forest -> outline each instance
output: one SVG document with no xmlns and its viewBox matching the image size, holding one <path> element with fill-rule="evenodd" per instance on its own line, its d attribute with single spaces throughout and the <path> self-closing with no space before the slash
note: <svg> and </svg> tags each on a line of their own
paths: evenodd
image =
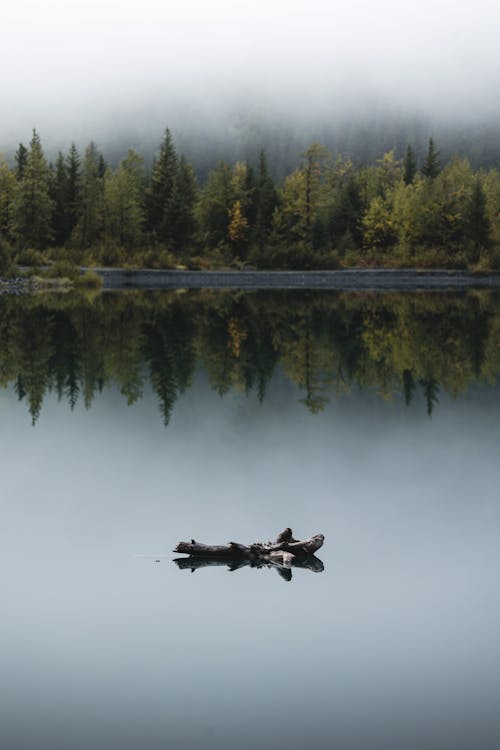
<svg viewBox="0 0 500 750">
<path fill-rule="evenodd" d="M 193 165 L 178 151 L 167 128 L 149 170 L 140 154 L 131 148 L 120 161 L 111 163 L 92 141 L 81 154 L 74 144 L 49 163 L 35 129 L 28 145 L 19 143 L 12 165 L 0 157 L 0 271 L 5 277 L 19 266 L 34 268 L 50 266 L 57 276 L 77 266 L 107 266 L 165 268 L 188 268 L 327 269 L 349 267 L 401 267 L 487 270 L 500 268 L 500 173 L 495 167 L 474 169 L 468 160 L 457 155 L 444 162 L 431 136 L 424 158 L 418 159 L 411 144 L 400 154 L 394 148 L 380 155 L 373 163 L 359 164 L 338 154 L 332 155 L 323 144 L 313 143 L 304 151 L 294 169 L 281 180 L 274 178 L 263 149 L 254 161 L 218 162 L 201 181 Z"/>
<path fill-rule="evenodd" d="M 127 404 L 133 405 L 148 391 L 155 393 L 163 423 L 168 424 L 177 400 L 201 374 L 221 397 L 234 390 L 253 395 L 265 406 L 271 379 L 284 377 L 298 389 L 296 396 L 310 413 L 322 412 L 331 400 L 334 412 L 336 400 L 360 389 L 376 392 L 383 400 L 401 399 L 430 416 L 445 393 L 455 397 L 478 383 L 495 383 L 500 373 L 500 322 L 498 293 L 486 292 L 443 294 L 393 294 L 269 291 L 248 293 L 229 291 L 195 290 L 183 292 L 143 292 L 51 294 L 0 297 L 0 387 L 12 386 L 36 423 L 46 395 L 53 392 L 73 409 L 80 402 L 88 409 L 103 390 L 112 388 L 120 392 Z"/>
</svg>

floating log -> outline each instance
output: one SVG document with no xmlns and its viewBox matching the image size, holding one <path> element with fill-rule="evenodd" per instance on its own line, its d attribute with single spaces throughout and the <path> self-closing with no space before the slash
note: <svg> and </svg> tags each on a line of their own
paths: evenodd
<svg viewBox="0 0 500 750">
<path fill-rule="evenodd" d="M 302 541 L 294 539 L 291 528 L 286 528 L 275 540 L 266 543 L 258 542 L 248 545 L 232 542 L 225 545 L 209 545 L 197 542 L 193 539 L 189 542 L 179 542 L 173 552 L 188 554 L 188 558 L 180 558 L 175 560 L 179 568 L 195 570 L 204 567 L 216 565 L 227 565 L 230 570 L 236 570 L 247 565 L 254 567 L 275 567 L 285 580 L 291 580 L 291 566 L 305 568 L 319 573 L 324 570 L 323 562 L 313 555 L 324 544 L 324 534 L 317 534 L 309 539 Z"/>
</svg>

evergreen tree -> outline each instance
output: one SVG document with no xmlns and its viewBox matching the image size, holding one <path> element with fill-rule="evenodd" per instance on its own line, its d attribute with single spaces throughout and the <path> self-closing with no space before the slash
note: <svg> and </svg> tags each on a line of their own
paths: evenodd
<svg viewBox="0 0 500 750">
<path fill-rule="evenodd" d="M 39 136 L 34 129 L 25 165 L 23 169 L 23 175 L 17 185 L 14 207 L 14 231 L 19 244 L 25 247 L 29 246 L 40 249 L 46 248 L 52 237 L 51 224 L 53 205 L 50 195 L 50 170 L 44 155 Z"/>
<path fill-rule="evenodd" d="M 65 213 L 66 219 L 66 239 L 69 239 L 76 225 L 78 218 L 79 204 L 81 189 L 81 160 L 77 149 L 74 143 L 72 143 L 66 158 L 67 178 L 67 184 L 66 207 Z"/>
<path fill-rule="evenodd" d="M 2 273 L 9 267 L 11 260 L 11 253 L 10 242 L 12 238 L 13 204 L 16 187 L 16 179 L 14 173 L 0 157 L 0 273 Z"/>
<path fill-rule="evenodd" d="M 421 171 L 424 176 L 432 180 L 436 178 L 440 171 L 439 153 L 436 149 L 432 136 L 429 140 L 427 156 Z"/>
<path fill-rule="evenodd" d="M 161 144 L 159 155 L 153 164 L 151 179 L 148 195 L 148 220 L 149 228 L 161 242 L 169 243 L 172 239 L 172 208 L 179 165 L 177 156 L 170 130 L 167 129 Z"/>
<path fill-rule="evenodd" d="M 87 248 L 98 241 L 102 231 L 103 219 L 103 180 L 100 176 L 99 165 L 100 157 L 96 146 L 92 141 L 85 150 L 82 173 L 80 198 L 78 204 L 78 220 L 74 232 L 74 238 L 81 249 Z"/>
<path fill-rule="evenodd" d="M 52 229 L 54 242 L 56 246 L 63 246 L 68 237 L 66 227 L 66 219 L 68 182 L 67 167 L 63 154 L 59 151 L 55 166 L 51 172 L 51 198 L 53 202 L 53 214 Z"/>
<path fill-rule="evenodd" d="M 337 205 L 335 205 L 331 214 L 329 225 L 330 232 L 334 241 L 339 249 L 343 250 L 350 245 L 354 247 L 360 247 L 363 239 L 361 218 L 365 207 L 359 181 L 355 174 L 349 174 L 341 188 L 340 195 Z"/>
<path fill-rule="evenodd" d="M 173 245 L 176 250 L 184 250 L 189 247 L 196 230 L 195 209 L 197 197 L 197 186 L 194 171 L 183 155 L 179 161 L 172 198 L 169 211 L 170 215 L 170 228 Z"/>
<path fill-rule="evenodd" d="M 465 227 L 466 235 L 473 244 L 476 251 L 475 256 L 472 260 L 477 260 L 480 248 L 488 248 L 491 244 L 491 226 L 486 209 L 486 197 L 482 185 L 481 180 L 478 176 L 475 181 L 470 199 L 465 222 Z"/>
<path fill-rule="evenodd" d="M 7 240 L 12 239 L 13 206 L 16 187 L 16 180 L 15 173 L 10 169 L 0 155 L 0 236 Z"/>
<path fill-rule="evenodd" d="M 406 368 L 403 372 L 403 389 L 405 402 L 406 406 L 410 405 L 412 401 L 416 385 L 413 374 L 412 370 Z"/>
<path fill-rule="evenodd" d="M 278 205 L 278 197 L 274 182 L 268 171 L 266 156 L 264 151 L 261 151 L 259 157 L 259 164 L 256 194 L 256 203 L 255 236 L 258 247 L 262 250 L 271 232 L 273 216 L 274 212 Z"/>
<path fill-rule="evenodd" d="M 403 168 L 403 180 L 406 186 L 412 183 L 416 175 L 417 171 L 417 165 L 413 149 L 412 149 L 411 145 L 408 145 L 404 161 Z"/>
<path fill-rule="evenodd" d="M 428 416 L 431 417 L 435 406 L 439 401 L 439 390 L 440 392 L 439 384 L 434 377 L 430 376 L 431 377 L 420 379 L 419 382 L 423 390 L 426 406 L 426 411 Z"/>
<path fill-rule="evenodd" d="M 107 167 L 107 166 L 106 162 L 102 153 L 99 153 L 97 161 L 97 169 L 98 177 L 103 180 Z"/>
<path fill-rule="evenodd" d="M 16 169 L 16 176 L 18 180 L 22 179 L 26 167 L 28 155 L 28 150 L 23 143 L 19 143 L 19 145 L 15 155 Z"/>
</svg>

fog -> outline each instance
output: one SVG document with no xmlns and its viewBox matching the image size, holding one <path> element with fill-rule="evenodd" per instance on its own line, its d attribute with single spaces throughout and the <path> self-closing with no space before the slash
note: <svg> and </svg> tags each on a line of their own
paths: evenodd
<svg viewBox="0 0 500 750">
<path fill-rule="evenodd" d="M 276 122 L 327 121 L 344 117 L 397 117 L 407 113 L 439 119 L 459 116 L 484 122 L 500 114 L 496 89 L 500 65 L 500 51 L 497 41 L 500 7 L 495 0 L 456 3 L 449 0 L 376 0 L 328 1 L 256 0 L 251 4 L 229 0 L 189 0 L 178 4 L 147 0 L 140 3 L 129 0 L 48 0 L 43 4 L 32 0 L 20 0 L 3 9 L 0 63 L 2 69 L 0 147 L 8 150 L 20 140 L 27 140 L 35 125 L 49 144 L 65 147 L 72 139 L 109 138 L 123 134 L 145 142 L 169 123 L 180 132 L 186 125 L 194 134 L 250 118 Z"/>
</svg>

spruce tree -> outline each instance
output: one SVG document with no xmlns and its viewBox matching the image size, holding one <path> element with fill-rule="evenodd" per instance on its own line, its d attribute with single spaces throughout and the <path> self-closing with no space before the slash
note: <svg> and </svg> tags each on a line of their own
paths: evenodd
<svg viewBox="0 0 500 750">
<path fill-rule="evenodd" d="M 78 218 L 79 203 L 81 190 L 81 160 L 77 149 L 74 143 L 72 143 L 66 158 L 67 178 L 66 213 L 66 219 L 67 223 L 66 228 L 67 235 L 66 239 L 69 239 L 76 225 Z"/>
<path fill-rule="evenodd" d="M 432 136 L 429 140 L 427 156 L 421 171 L 424 176 L 432 180 L 436 178 L 440 171 L 439 153 L 436 149 Z"/>
<path fill-rule="evenodd" d="M 87 248 L 98 241 L 102 231 L 103 217 L 103 181 L 100 175 L 100 156 L 95 145 L 92 141 L 85 150 L 81 180 L 81 190 L 78 205 L 78 220 L 74 232 L 74 238 L 81 249 Z"/>
<path fill-rule="evenodd" d="M 18 180 L 22 179 L 26 167 L 28 155 L 28 150 L 23 143 L 19 143 L 19 145 L 15 155 L 16 169 L 16 176 Z"/>
<path fill-rule="evenodd" d="M 192 241 L 196 229 L 195 210 L 197 195 L 197 186 L 194 171 L 192 167 L 182 155 L 179 161 L 174 188 L 169 210 L 170 216 L 170 232 L 175 250 L 185 250 Z"/>
<path fill-rule="evenodd" d="M 178 159 L 169 128 L 167 129 L 161 144 L 159 155 L 153 164 L 151 179 L 148 195 L 148 222 L 149 228 L 160 241 L 167 243 L 172 242 L 172 207 L 178 171 Z"/>
<path fill-rule="evenodd" d="M 66 163 L 62 152 L 59 151 L 55 166 L 52 170 L 51 175 L 51 196 L 54 208 L 52 225 L 53 237 L 55 245 L 59 247 L 63 245 L 67 239 L 66 219 L 67 203 L 67 183 L 68 179 Z"/>
<path fill-rule="evenodd" d="M 278 205 L 278 197 L 274 182 L 268 171 L 266 155 L 262 149 L 259 156 L 259 163 L 256 194 L 256 203 L 257 207 L 255 225 L 255 237 L 258 247 L 262 250 L 270 234 L 271 230 L 274 211 Z"/>
<path fill-rule="evenodd" d="M 46 248 L 52 237 L 51 224 L 53 204 L 50 194 L 50 170 L 44 155 L 39 136 L 34 129 L 22 177 L 17 185 L 14 207 L 14 231 L 19 244 L 24 247 L 33 247 L 39 249 Z"/>
<path fill-rule="evenodd" d="M 12 238 L 13 206 L 16 189 L 16 179 L 14 171 L 12 171 L 4 160 L 0 157 L 0 237 L 8 241 Z"/>
<path fill-rule="evenodd" d="M 403 166 L 404 171 L 403 174 L 403 179 L 406 186 L 412 183 L 416 175 L 417 169 L 417 165 L 413 149 L 410 144 L 409 146 L 408 144 Z"/>
<path fill-rule="evenodd" d="M 467 237 L 473 244 L 475 251 L 473 260 L 477 260 L 481 248 L 487 249 L 491 244 L 491 239 L 490 234 L 491 230 L 491 226 L 486 209 L 486 196 L 482 186 L 480 177 L 477 177 L 474 184 L 468 207 L 465 223 L 465 229 Z"/>
</svg>

